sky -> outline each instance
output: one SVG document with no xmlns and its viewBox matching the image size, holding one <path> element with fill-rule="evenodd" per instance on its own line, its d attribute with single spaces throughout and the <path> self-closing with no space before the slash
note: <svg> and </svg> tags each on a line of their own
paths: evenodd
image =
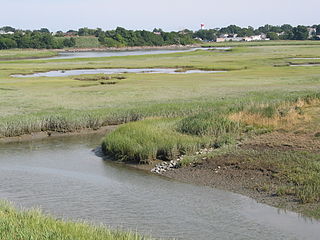
<svg viewBox="0 0 320 240">
<path fill-rule="evenodd" d="M 47 28 L 51 31 L 77 29 L 84 27 L 95 28 L 99 27 L 105 30 L 115 29 L 118 25 L 127 29 L 137 30 L 140 29 L 151 30 L 154 28 L 161 28 L 166 31 L 174 31 L 186 29 L 196 30 L 200 28 L 200 24 L 204 23 L 207 29 L 226 26 L 233 24 L 244 27 L 250 26 L 257 27 L 265 24 L 280 25 L 287 23 L 295 26 L 300 24 L 307 25 L 320 24 L 320 18 L 319 14 L 320 4 L 320 0 L 203 0 L 88 0 L 0 0 L 1 11 L 0 16 L 0 26 L 11 26 L 20 29 L 39 29 L 43 27 Z"/>
</svg>

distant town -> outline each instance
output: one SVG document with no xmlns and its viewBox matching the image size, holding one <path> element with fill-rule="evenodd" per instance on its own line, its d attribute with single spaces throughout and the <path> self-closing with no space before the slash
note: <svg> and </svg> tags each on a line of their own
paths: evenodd
<svg viewBox="0 0 320 240">
<path fill-rule="evenodd" d="M 75 38 L 84 37 L 93 37 L 97 38 L 100 45 L 107 47 L 155 46 L 178 45 L 188 45 L 203 42 L 227 42 L 231 41 L 238 42 L 244 41 L 248 42 L 255 41 L 284 40 L 320 40 L 320 25 L 304 26 L 300 25 L 296 26 L 292 26 L 288 24 L 284 24 L 280 26 L 266 25 L 256 28 L 250 27 L 241 27 L 234 25 L 230 25 L 226 27 L 210 29 L 205 29 L 205 24 L 201 24 L 199 30 L 195 31 L 186 29 L 179 31 L 166 32 L 159 28 L 152 31 L 140 30 L 128 30 L 119 26 L 114 30 L 103 31 L 101 28 L 92 29 L 84 27 L 77 30 L 69 30 L 65 32 L 61 31 L 53 32 L 46 28 L 42 28 L 38 30 L 27 30 L 17 29 L 11 26 L 7 26 L 0 28 L 0 49 L 21 48 L 58 48 L 73 47 L 77 44 Z"/>
</svg>

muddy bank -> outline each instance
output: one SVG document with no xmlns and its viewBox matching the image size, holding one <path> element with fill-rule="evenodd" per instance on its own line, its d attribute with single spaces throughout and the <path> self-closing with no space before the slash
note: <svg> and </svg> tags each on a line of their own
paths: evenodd
<svg viewBox="0 0 320 240">
<path fill-rule="evenodd" d="M 72 136 L 81 135 L 95 134 L 99 134 L 101 135 L 106 133 L 112 131 L 117 128 L 118 125 L 111 125 L 109 126 L 105 126 L 100 128 L 96 130 L 92 129 L 83 129 L 73 132 L 59 132 L 47 131 L 37 132 L 29 134 L 25 134 L 20 136 L 10 137 L 4 137 L 0 138 L 0 144 L 3 143 L 22 142 L 36 140 L 49 138 L 60 137 Z"/>
<path fill-rule="evenodd" d="M 261 203 L 313 216 L 318 215 L 315 213 L 319 207 L 319 203 L 308 203 L 302 204 L 294 194 L 278 194 L 278 188 L 289 184 L 285 178 L 278 177 L 279 169 L 269 162 L 256 162 L 254 156 L 250 154 L 250 151 L 258 152 L 263 154 L 269 151 L 285 152 L 290 151 L 307 152 L 316 154 L 320 154 L 320 139 L 314 135 L 308 134 L 297 134 L 278 132 L 273 132 L 268 134 L 264 134 L 251 139 L 248 139 L 239 144 L 236 151 L 210 157 L 204 155 L 201 161 L 188 164 L 189 165 L 162 173 L 161 175 L 187 183 L 189 183 L 216 188 L 248 196 Z M 249 152 L 249 154 L 238 154 L 241 151 Z"/>
<path fill-rule="evenodd" d="M 165 172 L 163 176 L 178 180 L 186 183 L 190 183 L 198 185 L 207 186 L 240 194 L 251 197 L 261 203 L 262 203 L 277 207 L 285 207 L 291 210 L 296 210 L 299 206 L 297 202 L 295 202 L 293 198 L 273 195 L 273 194 L 270 188 L 267 192 L 260 186 L 268 185 L 272 185 L 276 186 L 281 185 L 281 182 L 271 177 L 271 172 L 267 170 L 266 171 L 262 170 L 242 169 L 242 165 L 225 166 L 225 161 L 228 157 L 230 159 L 234 156 L 225 156 L 212 159 L 207 159 L 200 163 L 195 163 L 191 165 Z"/>
</svg>

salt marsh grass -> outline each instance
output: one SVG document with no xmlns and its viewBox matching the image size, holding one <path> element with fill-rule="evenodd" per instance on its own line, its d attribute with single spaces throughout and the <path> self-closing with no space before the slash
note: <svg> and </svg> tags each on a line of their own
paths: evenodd
<svg viewBox="0 0 320 240">
<path fill-rule="evenodd" d="M 6 202 L 0 202 L 0 240 L 24 240 L 28 239 L 39 240 L 47 240 L 51 239 L 68 240 L 72 239 L 83 240 L 134 240 L 149 239 L 133 232 L 125 232 L 117 230 L 110 230 L 103 226 L 99 227 L 84 223 L 58 220 L 50 216 L 44 215 L 40 210 L 18 210 L 12 207 L 12 205 Z"/>
</svg>

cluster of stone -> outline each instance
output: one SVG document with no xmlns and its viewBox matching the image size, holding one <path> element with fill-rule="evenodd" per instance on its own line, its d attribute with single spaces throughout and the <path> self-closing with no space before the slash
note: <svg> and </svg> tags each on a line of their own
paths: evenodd
<svg viewBox="0 0 320 240">
<path fill-rule="evenodd" d="M 169 170 L 171 170 L 179 167 L 180 166 L 180 162 L 183 158 L 184 155 L 180 155 L 176 160 L 172 160 L 169 162 L 163 162 L 156 165 L 151 171 L 151 172 L 161 174 Z"/>
<path fill-rule="evenodd" d="M 176 160 L 172 160 L 169 162 L 165 162 L 165 161 L 156 165 L 151 171 L 151 172 L 159 174 L 161 174 L 165 173 L 165 172 L 179 167 L 180 165 L 180 161 L 183 159 L 184 155 L 180 155 Z M 201 155 L 209 153 L 213 151 L 215 149 L 213 148 L 203 148 L 196 152 L 195 151 L 195 155 Z M 207 158 L 203 158 L 204 161 Z"/>
</svg>

